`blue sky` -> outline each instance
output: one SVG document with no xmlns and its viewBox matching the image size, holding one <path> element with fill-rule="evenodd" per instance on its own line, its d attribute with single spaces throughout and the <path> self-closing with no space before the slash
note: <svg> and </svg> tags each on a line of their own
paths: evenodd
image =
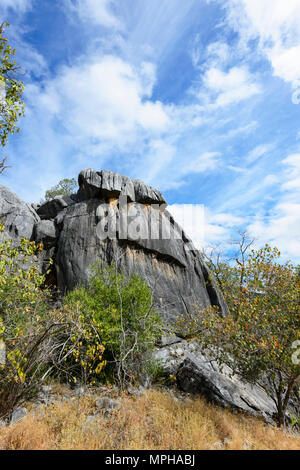
<svg viewBox="0 0 300 470">
<path fill-rule="evenodd" d="M 163 192 L 174 213 L 180 221 L 182 204 L 203 204 L 205 208 L 205 242 L 223 244 L 242 228 L 257 238 L 257 245 L 267 242 L 280 248 L 285 256 L 300 263 L 300 0 L 109 0 L 1 0 L 0 18 L 11 23 L 7 35 L 17 51 L 17 60 L 24 70 L 26 116 L 20 121 L 21 133 L 11 137 L 5 151 L 13 168 L 1 177 L 1 183 L 11 188 L 27 202 L 38 202 L 47 189 L 63 178 L 76 176 L 82 168 L 108 169 L 141 179 Z M 189 233 L 197 241 L 197 234 Z"/>
</svg>

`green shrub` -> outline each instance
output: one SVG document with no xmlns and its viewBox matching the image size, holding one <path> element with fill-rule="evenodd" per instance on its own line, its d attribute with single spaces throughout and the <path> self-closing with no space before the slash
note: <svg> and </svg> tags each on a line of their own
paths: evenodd
<svg viewBox="0 0 300 470">
<path fill-rule="evenodd" d="M 150 355 L 155 345 L 156 340 L 161 336 L 162 328 L 161 317 L 153 308 L 152 292 L 145 281 L 135 274 L 126 278 L 122 273 L 117 270 L 115 263 L 108 267 L 101 268 L 99 263 L 91 267 L 90 285 L 77 287 L 65 296 L 64 302 L 70 309 L 81 308 L 81 321 L 89 321 L 95 326 L 105 350 L 104 355 L 109 364 L 113 365 L 115 374 L 121 386 L 133 380 L 141 380 L 146 371 L 147 359 Z"/>
</svg>

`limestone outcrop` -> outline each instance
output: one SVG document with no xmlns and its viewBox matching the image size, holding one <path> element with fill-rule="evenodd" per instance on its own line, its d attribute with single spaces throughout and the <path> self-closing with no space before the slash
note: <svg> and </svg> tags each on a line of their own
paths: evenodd
<svg viewBox="0 0 300 470">
<path fill-rule="evenodd" d="M 138 273 L 153 290 L 156 308 L 161 314 L 166 327 L 166 335 L 156 353 L 166 371 L 176 375 L 178 384 L 185 391 L 203 394 L 209 399 L 223 405 L 261 415 L 270 421 L 275 411 L 273 402 L 262 390 L 231 377 L 202 355 L 196 345 L 185 341 L 179 328 L 173 335 L 168 334 L 169 325 L 175 326 L 182 315 L 191 314 L 196 304 L 203 309 L 211 305 L 218 305 L 221 315 L 226 315 L 227 307 L 204 261 L 188 237 L 168 212 L 166 202 L 161 193 L 140 181 L 110 171 L 86 169 L 80 172 L 78 180 L 79 186 L 77 194 L 69 196 L 59 196 L 35 209 L 22 201 L 17 195 L 0 184 L 0 220 L 5 226 L 8 235 L 17 242 L 21 237 L 43 243 L 44 249 L 40 256 L 41 269 L 46 271 L 50 257 L 54 261 L 51 279 L 61 293 L 88 282 L 91 265 L 97 262 L 103 265 L 116 261 L 125 274 Z M 174 359 L 173 347 L 183 351 Z"/>
</svg>

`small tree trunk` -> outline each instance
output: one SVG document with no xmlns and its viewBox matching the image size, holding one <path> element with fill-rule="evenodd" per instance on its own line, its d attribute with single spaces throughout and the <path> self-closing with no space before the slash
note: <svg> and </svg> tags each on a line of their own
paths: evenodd
<svg viewBox="0 0 300 470">
<path fill-rule="evenodd" d="M 282 380 L 281 376 L 279 373 L 280 382 L 279 387 L 277 391 L 277 419 L 278 425 L 279 427 L 283 427 L 285 424 L 285 413 L 283 399 Z"/>
<path fill-rule="evenodd" d="M 278 410 L 277 408 L 278 413 L 278 417 L 277 418 L 278 422 L 278 426 L 280 427 L 284 427 L 285 425 L 285 411 L 282 405 L 282 401 L 281 400 L 278 404 Z"/>
</svg>

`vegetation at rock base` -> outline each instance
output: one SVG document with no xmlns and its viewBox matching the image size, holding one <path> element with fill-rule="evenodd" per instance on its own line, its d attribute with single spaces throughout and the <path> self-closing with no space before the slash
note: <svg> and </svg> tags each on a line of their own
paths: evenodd
<svg viewBox="0 0 300 470">
<path fill-rule="evenodd" d="M 154 310 L 152 293 L 146 282 L 135 274 L 126 278 L 117 268 L 117 264 L 113 263 L 109 266 L 103 268 L 98 264 L 92 266 L 88 285 L 77 287 L 65 297 L 64 302 L 71 309 L 76 308 L 80 310 L 82 319 L 92 322 L 98 333 L 105 350 L 104 356 L 111 366 L 113 371 L 116 375 L 118 382 L 122 387 L 135 380 L 140 381 L 147 373 L 147 364 L 150 360 L 155 343 L 162 333 L 162 323 L 160 315 Z"/>
<path fill-rule="evenodd" d="M 73 383 L 94 384 L 99 381 L 103 369 L 110 360 L 112 374 L 121 386 L 139 380 L 148 373 L 147 362 L 152 366 L 150 358 L 156 339 L 161 333 L 161 317 L 153 310 L 151 289 L 136 274 L 127 279 L 112 266 L 104 269 L 95 266 L 92 271 L 90 286 L 77 288 L 66 297 L 64 305 L 54 303 L 51 292 L 45 287 L 45 275 L 40 275 L 36 255 L 43 247 L 23 238 L 18 246 L 14 246 L 13 241 L 6 236 L 3 224 L 0 229 L 0 343 L 5 345 L 5 361 L 0 366 L 0 418 L 9 416 L 16 407 L 37 395 L 42 383 L 50 376 Z"/>
<path fill-rule="evenodd" d="M 54 306 L 51 294 L 44 286 L 45 276 L 39 274 L 36 255 L 43 247 L 23 238 L 18 246 L 13 246 L 12 240 L 5 235 L 3 224 L 0 228 L 1 241 L 0 246 L 0 342 L 5 345 L 5 360 L 0 363 L 0 417 L 8 417 L 15 407 L 37 395 L 42 384 L 50 373 L 63 374 L 71 380 L 75 380 L 78 373 L 77 361 L 81 364 L 80 370 L 88 380 L 100 373 L 105 363 L 102 359 L 104 348 L 97 340 L 98 336 L 92 324 L 82 320 L 79 312 L 75 309 L 71 311 L 66 308 Z"/>
<path fill-rule="evenodd" d="M 240 246 L 240 257 L 236 257 L 236 263 L 231 265 L 218 259 L 217 263 L 210 262 L 210 266 L 219 284 L 229 308 L 229 315 L 221 316 L 217 307 L 211 307 L 205 310 L 196 309 L 196 315 L 183 322 L 200 343 L 203 349 L 212 359 L 216 360 L 220 368 L 225 364 L 231 368 L 232 374 L 236 374 L 251 383 L 259 384 L 273 400 L 276 406 L 279 426 L 285 425 L 287 408 L 293 393 L 299 394 L 300 363 L 296 349 L 299 344 L 300 334 L 300 296 L 299 267 L 289 262 L 280 262 L 281 254 L 277 248 L 272 248 L 268 245 L 258 250 L 252 250 L 247 257 L 246 252 L 250 245 L 244 237 Z"/>
<path fill-rule="evenodd" d="M 175 392 L 158 389 L 152 389 L 137 397 L 130 396 L 124 392 L 116 397 L 112 391 L 99 389 L 98 393 L 112 396 L 121 402 L 121 409 L 113 411 L 107 416 L 101 412 L 94 416 L 97 391 L 94 396 L 79 397 L 75 395 L 64 401 L 59 398 L 68 393 L 63 387 L 58 386 L 53 388 L 58 402 L 34 410 L 18 423 L 0 430 L 0 450 L 33 450 L 37 449 L 74 450 L 194 450 L 300 450 L 300 437 L 286 431 L 266 425 L 262 420 L 242 414 L 236 414 L 208 403 L 202 398 L 182 397 Z M 89 421 L 87 416 L 93 416 Z"/>
<path fill-rule="evenodd" d="M 65 178 L 60 181 L 54 186 L 48 190 L 46 190 L 44 198 L 46 202 L 52 199 L 56 196 L 68 196 L 76 192 L 77 184 L 75 178 L 69 179 L 70 178 Z"/>
<path fill-rule="evenodd" d="M 37 255 L 43 246 L 24 239 L 16 247 L 1 227 L 0 264 L 0 339 L 6 345 L 6 362 L 0 366 L 0 418 L 7 418 L 18 405 L 32 403 L 47 379 L 85 384 L 95 391 L 110 369 L 120 389 L 139 381 L 151 368 L 146 367 L 151 351 L 162 332 L 160 316 L 153 308 L 152 292 L 144 281 L 135 275 L 125 278 L 114 264 L 104 268 L 97 264 L 90 268 L 90 284 L 78 287 L 64 297 L 64 303 L 55 303 L 51 293 L 44 285 L 45 277 L 38 274 Z M 40 414 L 30 415 L 21 422 L 0 431 L 0 445 L 2 449 L 23 448 L 59 448 L 177 449 L 223 448 L 227 449 L 258 448 L 299 448 L 299 438 L 276 431 L 256 419 L 234 414 L 208 404 L 202 399 L 180 402 L 154 389 L 134 399 L 121 393 L 125 406 L 107 419 L 100 414 L 94 424 L 107 431 L 106 438 L 101 441 L 97 433 L 84 434 L 85 419 L 93 408 L 89 397 L 49 406 Z M 299 375 L 299 366 L 293 362 L 291 346 L 299 337 L 299 269 L 290 263 L 279 263 L 280 257 L 278 250 L 267 247 L 251 252 L 248 258 L 231 267 L 227 265 L 218 274 L 218 283 L 224 277 L 223 288 L 231 313 L 223 318 L 216 309 L 199 313 L 200 323 L 189 325 L 202 330 L 199 340 L 210 353 L 218 352 L 216 359 L 220 365 L 229 364 L 233 371 L 253 382 L 265 385 L 261 378 L 268 378 L 268 388 L 278 394 L 271 394 L 279 408 L 281 399 L 283 418 L 278 420 L 279 425 L 283 424 L 286 407 Z"/>
<path fill-rule="evenodd" d="M 12 49 L 7 39 L 4 35 L 5 29 L 10 25 L 6 23 L 2 23 L 0 26 L 0 144 L 3 148 L 6 145 L 9 134 L 13 134 L 19 132 L 19 128 L 17 126 L 17 122 L 20 117 L 24 115 L 24 110 L 25 106 L 22 100 L 22 97 L 24 86 L 23 82 L 17 78 L 17 73 L 19 69 L 14 59 L 15 49 Z M 6 167 L 5 164 L 6 159 L 1 157 L 0 166 L 0 175 Z"/>
</svg>

